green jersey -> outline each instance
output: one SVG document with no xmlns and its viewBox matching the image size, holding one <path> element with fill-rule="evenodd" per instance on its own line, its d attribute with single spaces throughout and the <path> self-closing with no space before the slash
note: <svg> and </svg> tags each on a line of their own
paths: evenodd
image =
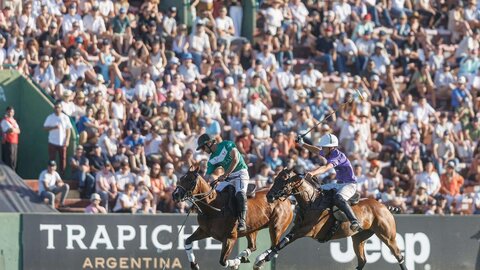
<svg viewBox="0 0 480 270">
<path fill-rule="evenodd" d="M 221 141 L 217 146 L 216 151 L 211 154 L 209 160 L 207 164 L 207 169 L 206 174 L 209 175 L 213 173 L 218 167 L 222 167 L 225 171 L 230 167 L 232 160 L 229 154 L 232 149 L 236 148 L 235 142 L 229 141 Z M 232 173 L 245 169 L 249 169 L 248 168 L 242 156 L 238 153 L 239 161 Z"/>
</svg>

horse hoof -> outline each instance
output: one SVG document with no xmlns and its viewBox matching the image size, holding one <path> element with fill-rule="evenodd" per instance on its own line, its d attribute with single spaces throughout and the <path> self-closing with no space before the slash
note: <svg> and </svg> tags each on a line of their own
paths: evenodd
<svg viewBox="0 0 480 270">
<path fill-rule="evenodd" d="M 265 260 L 261 260 L 256 263 L 255 264 L 253 268 L 254 270 L 258 270 L 262 268 L 266 261 Z"/>
<path fill-rule="evenodd" d="M 241 257 L 240 260 L 241 263 L 250 263 L 250 261 L 248 257 Z"/>
<path fill-rule="evenodd" d="M 200 268 L 198 264 L 199 263 L 191 262 L 190 265 L 191 269 L 194 270 L 199 270 Z"/>
</svg>

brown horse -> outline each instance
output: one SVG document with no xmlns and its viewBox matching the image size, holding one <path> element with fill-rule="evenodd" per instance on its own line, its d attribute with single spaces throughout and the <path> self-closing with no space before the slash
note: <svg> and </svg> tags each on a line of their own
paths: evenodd
<svg viewBox="0 0 480 270">
<path fill-rule="evenodd" d="M 323 193 L 316 188 L 315 185 L 305 180 L 302 176 L 297 174 L 290 169 L 285 169 L 278 174 L 271 189 L 267 195 L 268 202 L 271 202 L 294 195 L 300 209 L 296 215 L 295 220 L 295 224 L 288 234 L 281 240 L 279 244 L 272 249 L 266 251 L 257 257 L 256 266 L 261 267 L 266 261 L 270 261 L 280 250 L 297 239 L 305 237 L 310 237 L 323 242 L 333 239 L 338 239 L 352 236 L 355 253 L 357 257 L 358 263 L 357 269 L 363 269 L 366 263 L 364 249 L 365 241 L 374 234 L 387 245 L 399 263 L 401 269 L 406 270 L 403 257 L 396 243 L 396 224 L 393 216 L 390 211 L 386 206 L 375 200 L 371 199 L 362 199 L 356 205 L 351 206 L 362 226 L 363 230 L 357 233 L 350 230 L 348 222 L 341 223 L 336 231 L 331 230 L 335 223 L 335 219 L 333 215 L 322 207 L 317 207 L 318 203 L 323 198 Z"/>
<path fill-rule="evenodd" d="M 254 198 L 248 199 L 247 228 L 246 232 L 238 233 L 236 229 L 236 224 L 237 217 L 235 212 L 230 209 L 230 200 L 228 192 L 216 192 L 203 177 L 199 175 L 198 168 L 186 173 L 179 181 L 173 195 L 174 201 L 189 200 L 193 201 L 199 209 L 199 213 L 197 219 L 199 227 L 185 242 L 185 249 L 192 269 L 199 269 L 199 265 L 195 260 L 192 249 L 192 242 L 206 238 L 211 237 L 222 242 L 222 248 L 220 260 L 220 264 L 225 267 L 237 268 L 241 262 L 248 262 L 248 257 L 252 252 L 256 250 L 256 239 L 258 231 L 264 228 L 269 228 L 272 247 L 278 244 L 281 236 L 287 229 L 293 218 L 293 212 L 291 204 L 288 200 L 268 203 L 266 198 L 267 190 L 263 190 L 257 191 Z M 243 251 L 233 260 L 227 260 L 238 238 L 244 236 L 247 238 L 248 248 Z"/>
</svg>

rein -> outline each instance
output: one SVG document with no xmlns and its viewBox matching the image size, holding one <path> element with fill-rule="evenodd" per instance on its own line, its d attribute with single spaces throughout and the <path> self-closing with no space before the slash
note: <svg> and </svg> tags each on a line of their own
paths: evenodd
<svg viewBox="0 0 480 270">
<path fill-rule="evenodd" d="M 207 192 L 196 194 L 192 194 L 192 192 L 191 191 L 187 191 L 183 186 L 179 185 L 176 186 L 184 190 L 186 195 L 185 196 L 183 200 L 184 201 L 188 201 L 192 203 L 198 210 L 201 214 L 203 214 L 202 210 L 200 208 L 197 203 L 201 203 L 206 206 L 217 212 L 221 212 L 222 210 L 211 205 L 203 201 L 203 200 L 207 198 L 212 194 L 215 189 L 213 186 L 208 192 Z"/>
</svg>

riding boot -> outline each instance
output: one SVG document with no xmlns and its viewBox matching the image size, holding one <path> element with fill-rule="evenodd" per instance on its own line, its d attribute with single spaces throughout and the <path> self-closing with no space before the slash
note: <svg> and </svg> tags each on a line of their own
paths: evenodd
<svg viewBox="0 0 480 270">
<path fill-rule="evenodd" d="M 354 213 L 351 207 L 348 203 L 343 197 L 338 194 L 335 197 L 335 205 L 342 211 L 343 211 L 351 223 L 350 228 L 353 231 L 361 231 L 363 230 Z"/>
<path fill-rule="evenodd" d="M 247 198 L 245 193 L 243 192 L 237 192 L 235 196 L 236 196 L 238 213 L 238 222 L 237 231 L 242 232 L 246 231 L 246 223 L 247 203 Z"/>
</svg>

